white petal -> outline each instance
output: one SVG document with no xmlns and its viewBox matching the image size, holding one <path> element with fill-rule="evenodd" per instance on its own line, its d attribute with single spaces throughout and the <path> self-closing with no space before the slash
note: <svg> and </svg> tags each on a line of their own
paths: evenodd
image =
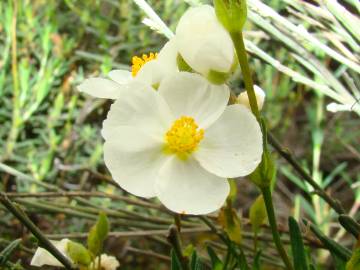
<svg viewBox="0 0 360 270">
<path fill-rule="evenodd" d="M 265 93 L 259 86 L 255 85 L 254 86 L 254 90 L 256 97 L 258 108 L 260 110 L 262 109 L 265 99 Z M 238 103 L 243 105 L 250 109 L 251 109 L 248 96 L 246 91 L 243 92 L 238 95 L 237 100 Z"/>
<path fill-rule="evenodd" d="M 135 79 L 151 86 L 157 85 L 161 82 L 164 77 L 177 71 L 177 65 L 176 61 L 177 53 L 177 48 L 174 40 L 172 39 L 166 43 L 159 53 L 157 59 L 147 62 L 139 71 L 135 77 Z"/>
<path fill-rule="evenodd" d="M 167 77 L 161 83 L 158 91 L 163 96 L 175 117 L 178 118 L 182 116 L 190 116 L 194 118 L 201 128 L 206 128 L 219 118 L 225 109 L 229 99 L 229 88 L 225 85 L 215 85 L 211 84 L 204 78 L 198 74 L 183 72 L 179 72 Z"/>
<path fill-rule="evenodd" d="M 135 127 L 153 136 L 156 136 L 162 139 L 165 133 L 174 119 L 166 103 L 160 95 L 152 88 L 136 82 L 133 82 L 129 84 L 127 93 L 122 98 L 115 101 L 110 110 L 106 119 L 103 124 L 102 135 L 106 139 L 120 127 L 125 126 Z"/>
<path fill-rule="evenodd" d="M 166 43 L 160 51 L 157 58 L 161 64 L 161 65 L 169 67 L 170 71 L 171 69 L 172 71 L 177 69 L 177 60 L 176 60 L 178 52 L 177 47 L 177 45 L 175 39 L 173 38 Z"/>
<path fill-rule="evenodd" d="M 173 155 L 173 158 L 168 160 L 166 164 L 161 168 L 158 179 L 156 183 L 156 190 L 159 200 L 170 210 L 178 213 L 199 215 L 202 214 L 206 214 L 215 211 L 221 207 L 230 191 L 227 179 L 215 176 L 202 168 L 194 159 L 182 160 Z"/>
<path fill-rule="evenodd" d="M 222 26 L 217 19 L 214 9 L 210 6 L 206 5 L 201 5 L 201 6 L 188 9 L 184 15 L 181 18 L 176 29 L 176 34 L 175 38 L 179 52 L 187 63 L 195 70 L 205 75 L 207 74 L 210 69 L 222 72 L 229 72 L 234 60 L 234 49 L 232 41 L 229 34 Z"/>
<path fill-rule="evenodd" d="M 102 78 L 89 78 L 80 84 L 77 88 L 79 91 L 84 92 L 94 97 L 100 98 L 113 99 L 117 99 L 121 94 L 124 89 L 121 85 L 111 80 Z"/>
<path fill-rule="evenodd" d="M 64 267 L 53 255 L 46 250 L 40 247 L 38 247 L 31 261 L 30 265 L 40 267 L 44 265 L 63 267 Z M 60 241 L 51 241 L 54 246 L 65 256 L 68 257 L 66 252 L 69 239 L 63 239 Z"/>
<path fill-rule="evenodd" d="M 221 177 L 238 177 L 250 174 L 257 166 L 260 162 L 263 148 L 262 145 L 262 133 L 259 125 L 252 113 L 246 107 L 236 104 L 227 107 L 223 114 L 220 117 L 211 127 L 205 130 L 204 139 L 200 142 L 199 149 L 194 153 L 195 157 L 206 170 Z"/>
<path fill-rule="evenodd" d="M 111 70 L 108 75 L 110 79 L 116 82 L 117 83 L 122 85 L 130 83 L 133 78 L 130 71 L 125 70 Z"/>
<path fill-rule="evenodd" d="M 160 168 L 169 156 L 163 154 L 163 142 L 151 137 L 137 129 L 126 127 L 119 127 L 116 133 L 109 135 L 104 145 L 104 159 L 107 167 L 111 173 L 114 180 L 121 187 L 127 191 L 137 196 L 146 197 L 155 197 L 154 185 Z"/>
</svg>

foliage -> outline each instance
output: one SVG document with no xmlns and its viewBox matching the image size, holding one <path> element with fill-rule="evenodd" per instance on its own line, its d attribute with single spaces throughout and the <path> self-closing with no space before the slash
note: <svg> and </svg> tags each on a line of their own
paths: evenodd
<svg viewBox="0 0 360 270">
<path fill-rule="evenodd" d="M 118 256 L 124 269 L 170 269 L 182 269 L 179 260 L 165 242 L 166 232 L 174 217 L 152 200 L 141 200 L 124 194 L 111 180 L 102 160 L 101 120 L 105 118 L 110 103 L 92 99 L 77 92 L 75 87 L 86 77 L 105 74 L 113 68 L 128 68 L 132 56 L 158 50 L 175 29 L 176 23 L 190 3 L 197 4 L 210 1 L 147 1 L 158 17 L 139 8 L 144 1 L 116 0 L 0 1 L 0 162 L 1 190 L 6 192 L 31 193 L 29 197 L 12 197 L 22 206 L 37 225 L 52 239 L 58 239 L 68 234 L 83 239 L 93 224 L 88 241 L 88 247 L 95 256 L 102 249 Z M 360 192 L 358 163 L 360 159 L 359 131 L 360 98 L 358 14 L 360 9 L 357 1 L 323 1 L 279 0 L 267 1 L 249 0 L 248 21 L 245 25 L 245 38 L 255 82 L 265 90 L 267 95 L 263 115 L 267 119 L 268 127 L 299 158 L 301 166 L 313 177 L 322 189 L 341 201 L 350 216 L 359 221 Z M 345 218 L 340 219 L 341 227 L 335 212 L 313 189 L 290 165 L 279 158 L 277 164 L 276 211 L 282 226 L 281 237 L 298 269 L 328 269 L 336 264 L 355 270 L 359 248 L 350 253 L 359 227 Z M 227 217 L 241 227 L 242 241 L 229 241 L 236 239 L 229 230 L 221 230 L 211 215 L 212 233 L 198 217 L 181 218 L 181 233 L 185 243 L 192 243 L 196 247 L 190 257 L 190 269 L 245 269 L 281 268 L 283 263 L 274 254 L 269 226 L 264 223 L 264 210 L 259 198 L 257 192 L 248 181 L 238 181 L 238 195 L 229 208 Z M 0 207 L 0 264 L 11 269 L 27 269 L 34 247 L 21 231 L 20 226 L 4 208 Z M 231 83 L 237 94 L 243 90 L 240 72 L 236 71 Z M 101 211 L 106 212 L 113 233 L 104 246 L 103 241 L 109 234 L 105 220 L 96 216 Z M 304 217 L 311 222 L 306 225 L 296 223 Z M 289 220 L 289 231 L 284 224 L 290 214 L 296 218 Z M 348 110 L 336 114 L 326 110 Z M 253 249 L 254 236 L 258 242 Z M 48 196 L 40 196 L 47 192 L 53 192 Z M 22 237 L 23 241 L 13 240 Z"/>
</svg>

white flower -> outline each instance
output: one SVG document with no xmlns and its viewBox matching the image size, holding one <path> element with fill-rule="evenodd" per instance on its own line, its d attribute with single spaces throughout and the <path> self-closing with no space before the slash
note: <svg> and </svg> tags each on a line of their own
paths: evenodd
<svg viewBox="0 0 360 270">
<path fill-rule="evenodd" d="M 203 5 L 191 8 L 187 10 L 178 23 L 176 30 L 175 38 L 178 51 L 185 61 L 191 68 L 200 73 L 207 76 L 210 70 L 227 73 L 230 72 L 236 58 L 232 40 L 229 34 L 217 19 L 214 8 L 208 5 Z"/>
<path fill-rule="evenodd" d="M 173 40 L 168 41 L 158 55 L 153 53 L 139 57 L 133 57 L 133 62 L 132 71 L 122 70 L 112 70 L 108 75 L 110 79 L 102 78 L 91 78 L 87 79 L 78 86 L 78 90 L 86 93 L 92 96 L 100 98 L 116 99 L 122 96 L 123 91 L 127 90 L 132 82 L 140 83 L 151 86 L 157 86 L 161 81 L 165 75 L 177 71 L 176 59 L 177 53 L 176 46 Z"/>
<path fill-rule="evenodd" d="M 119 261 L 114 256 L 110 256 L 106 254 L 103 254 L 102 253 L 100 262 L 101 270 L 116 270 L 120 265 Z M 95 267 L 94 269 L 98 269 L 96 267 L 98 266 L 99 262 L 99 257 L 96 257 L 93 264 L 91 267 L 94 267 L 93 265 L 95 265 Z M 89 268 L 92 269 L 94 268 Z"/>
<path fill-rule="evenodd" d="M 265 99 L 265 93 L 259 86 L 255 85 L 254 84 L 254 89 L 256 97 L 258 108 L 260 110 L 262 109 Z M 237 99 L 237 103 L 241 104 L 249 108 L 250 110 L 250 106 L 248 96 L 246 91 L 243 92 L 238 95 Z"/>
<path fill-rule="evenodd" d="M 104 122 L 102 133 L 105 140 L 104 149 L 104 160 L 114 179 L 122 188 L 135 195 L 148 198 L 156 196 L 166 207 L 175 212 L 190 214 L 205 214 L 216 210 L 221 207 L 229 192 L 229 185 L 226 178 L 244 176 L 252 172 L 260 162 L 262 151 L 262 136 L 260 128 L 255 118 L 249 110 L 243 106 L 238 104 L 227 106 L 230 91 L 226 85 L 211 85 L 208 81 L 198 74 L 183 72 L 179 72 L 165 78 L 160 84 L 157 92 L 148 87 L 137 85 L 122 98 L 115 101 L 110 110 L 107 118 Z"/>
<path fill-rule="evenodd" d="M 31 261 L 30 265 L 40 267 L 44 265 L 63 267 L 64 267 L 53 255 L 43 248 L 39 247 L 38 247 Z M 70 240 L 68 239 L 63 239 L 60 241 L 51 241 L 51 242 L 62 254 L 70 259 L 67 254 L 67 245 Z"/>
</svg>

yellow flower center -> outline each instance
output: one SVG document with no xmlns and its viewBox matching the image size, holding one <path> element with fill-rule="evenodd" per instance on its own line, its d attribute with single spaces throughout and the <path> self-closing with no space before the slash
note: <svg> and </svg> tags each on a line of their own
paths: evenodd
<svg viewBox="0 0 360 270">
<path fill-rule="evenodd" d="M 195 150 L 199 143 L 204 137 L 204 129 L 198 129 L 198 126 L 193 118 L 186 116 L 182 116 L 174 122 L 172 126 L 166 134 L 165 136 L 167 144 L 168 149 L 172 152 L 179 154 L 186 154 L 190 153 Z"/>
<path fill-rule="evenodd" d="M 141 57 L 135 56 L 132 58 L 132 75 L 134 78 L 142 67 L 144 65 L 148 62 L 152 60 L 156 59 L 158 54 L 156 53 L 150 53 L 147 55 L 148 54 L 143 54 Z"/>
</svg>

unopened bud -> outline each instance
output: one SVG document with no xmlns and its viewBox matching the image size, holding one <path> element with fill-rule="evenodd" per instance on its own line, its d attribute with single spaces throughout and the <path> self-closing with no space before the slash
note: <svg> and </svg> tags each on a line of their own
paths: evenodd
<svg viewBox="0 0 360 270">
<path fill-rule="evenodd" d="M 231 33 L 237 32 L 241 32 L 246 21 L 247 15 L 247 7 L 246 0 L 214 0 L 215 11 L 218 19 L 227 31 Z"/>
</svg>

